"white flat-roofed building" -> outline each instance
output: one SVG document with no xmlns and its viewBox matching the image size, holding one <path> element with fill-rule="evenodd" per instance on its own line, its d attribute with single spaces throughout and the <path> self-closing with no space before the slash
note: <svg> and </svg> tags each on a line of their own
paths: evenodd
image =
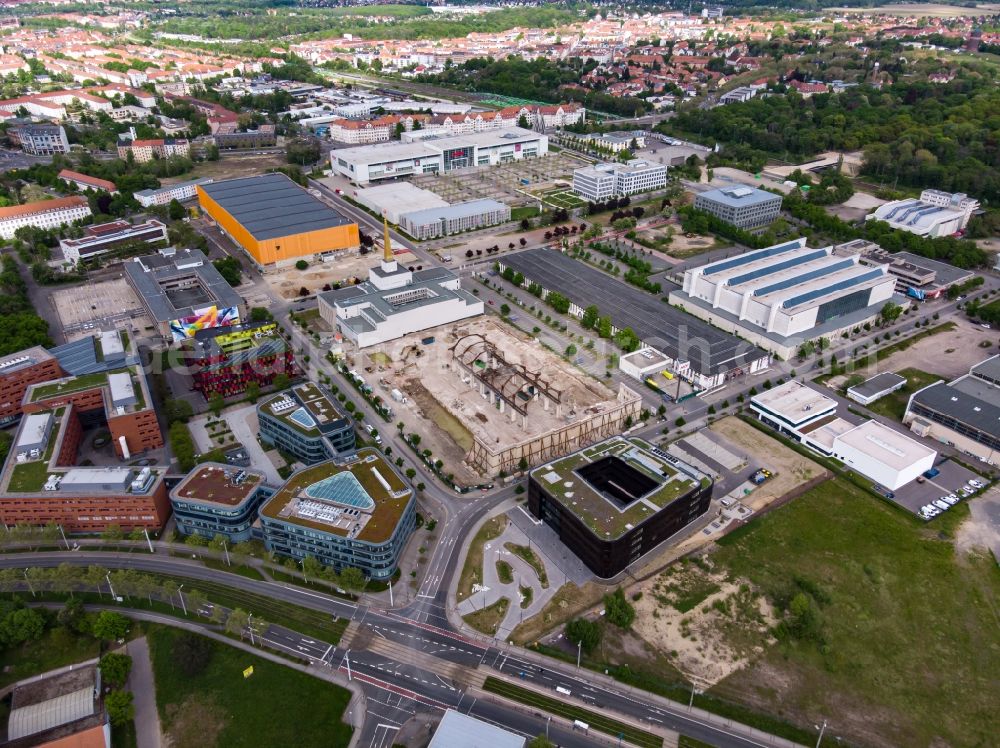
<svg viewBox="0 0 1000 748">
<path fill-rule="evenodd" d="M 751 410 L 764 422 L 800 441 L 803 430 L 822 420 L 835 416 L 837 405 L 836 401 L 819 391 L 796 380 L 792 380 L 771 388 L 751 397 Z"/>
<path fill-rule="evenodd" d="M 906 378 L 891 372 L 885 372 L 876 375 L 863 382 L 848 389 L 846 394 L 851 399 L 865 406 L 904 387 L 907 382 Z"/>
<path fill-rule="evenodd" d="M 662 188 L 666 185 L 667 169 L 665 165 L 640 159 L 633 159 L 626 163 L 607 162 L 574 170 L 573 177 L 573 191 L 592 202 L 600 202 L 613 197 L 631 195 L 647 192 Z"/>
<path fill-rule="evenodd" d="M 400 224 L 401 214 L 432 208 L 448 207 L 448 202 L 432 191 L 420 188 L 409 182 L 393 182 L 355 190 L 352 197 L 373 212 L 384 217 L 392 224 Z"/>
<path fill-rule="evenodd" d="M 438 207 L 429 208 L 405 213 L 400 216 L 399 226 L 415 239 L 422 240 L 459 233 L 504 223 L 510 220 L 511 212 L 510 207 L 498 201 L 490 199 L 480 199 Z"/>
<path fill-rule="evenodd" d="M 619 367 L 622 372 L 640 381 L 666 370 L 669 366 L 670 360 L 663 354 L 653 348 L 647 346 L 627 354 L 623 354 L 619 359 Z"/>
<path fill-rule="evenodd" d="M 133 197 L 144 207 L 168 204 L 175 199 L 181 202 L 193 199 L 198 195 L 196 189 L 198 185 L 213 183 L 213 178 L 201 178 L 165 186 L 155 189 L 148 189 L 135 192 Z"/>
<path fill-rule="evenodd" d="M 442 718 L 427 748 L 525 748 L 525 737 L 488 722 L 483 721 L 448 708 Z"/>
<path fill-rule="evenodd" d="M 16 443 L 13 451 L 18 462 L 30 459 L 39 459 L 46 449 L 54 421 L 54 415 L 50 412 L 23 415 Z"/>
<path fill-rule="evenodd" d="M 60 246 L 65 260 L 73 264 L 105 254 L 126 244 L 155 244 L 159 242 L 168 243 L 168 235 L 166 225 L 154 218 L 144 223 L 133 225 L 124 220 L 115 221 L 103 224 L 84 227 L 84 236 L 76 239 L 60 239 Z"/>
<path fill-rule="evenodd" d="M 45 200 L 0 208 L 0 238 L 9 240 L 13 238 L 17 229 L 28 226 L 43 229 L 55 229 L 90 216 L 91 212 L 88 200 L 79 196 L 68 197 Z"/>
<path fill-rule="evenodd" d="M 836 338 L 842 331 L 874 320 L 888 301 L 906 306 L 907 300 L 895 294 L 896 279 L 883 267 L 870 267 L 861 264 L 857 255 L 843 257 L 834 254 L 832 247 L 810 248 L 802 238 L 685 270 L 682 288 L 669 294 L 671 303 L 684 307 L 688 312 L 724 329 L 739 334 L 785 358 L 791 356 L 803 342 L 820 337 Z"/>
<path fill-rule="evenodd" d="M 922 192 L 919 199 L 908 199 L 889 202 L 880 206 L 872 213 L 866 216 L 866 220 L 878 220 L 886 222 L 893 228 L 928 237 L 940 237 L 952 235 L 964 229 L 975 210 L 979 208 L 979 202 L 963 193 L 949 193 L 937 190 L 927 189 Z"/>
<path fill-rule="evenodd" d="M 63 474 L 59 487 L 61 492 L 69 494 L 75 491 L 82 492 L 88 492 L 107 491 L 117 493 L 124 493 L 130 485 L 135 470 L 125 467 L 81 467 L 68 470 Z"/>
<path fill-rule="evenodd" d="M 409 140 L 427 135 L 418 130 L 403 134 L 402 142 L 332 150 L 330 156 L 332 170 L 359 184 L 416 174 L 445 172 L 473 166 L 487 166 L 545 155 L 548 151 L 548 139 L 546 135 L 515 127 L 449 137 L 429 137 L 413 142 Z"/>
<path fill-rule="evenodd" d="M 836 437 L 833 446 L 833 455 L 849 467 L 888 489 L 893 491 L 914 480 L 924 472 L 933 468 L 937 455 L 936 451 L 899 432 L 877 421 L 870 420 Z"/>
<path fill-rule="evenodd" d="M 777 218 L 781 208 L 782 196 L 746 185 L 733 185 L 696 194 L 694 204 L 695 208 L 709 213 L 724 221 L 742 229 L 752 228 L 767 225 Z"/>
</svg>

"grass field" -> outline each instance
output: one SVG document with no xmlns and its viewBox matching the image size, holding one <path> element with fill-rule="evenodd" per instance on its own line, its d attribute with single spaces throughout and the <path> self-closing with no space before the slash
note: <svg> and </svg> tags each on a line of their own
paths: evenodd
<svg viewBox="0 0 1000 748">
<path fill-rule="evenodd" d="M 504 596 L 491 605 L 463 617 L 463 620 L 475 629 L 485 634 L 491 635 L 495 634 L 498 626 L 504 619 L 510 606 L 510 600 Z"/>
<path fill-rule="evenodd" d="M 958 513 L 934 532 L 841 479 L 822 484 L 785 507 L 761 517 L 723 538 L 713 560 L 735 577 L 749 579 L 774 601 L 805 590 L 819 618 L 817 637 L 805 640 L 787 639 L 767 651 L 759 661 L 720 684 L 718 691 L 741 696 L 755 706 L 806 726 L 829 717 L 833 734 L 865 746 L 942 745 L 986 746 L 993 743 L 998 724 L 995 707 L 1000 699 L 1000 648 L 997 643 L 1000 573 L 994 561 L 984 556 L 956 556 L 950 535 L 967 512 Z"/>
<path fill-rule="evenodd" d="M 347 746 L 353 730 L 341 720 L 351 695 L 347 690 L 275 663 L 211 640 L 211 658 L 203 671 L 192 677 L 181 671 L 173 652 L 182 632 L 163 627 L 152 627 L 147 635 L 154 669 L 157 705 L 163 727 L 172 748 L 211 748 L 218 745 L 227 748 L 294 745 L 298 748 Z M 243 671 L 252 665 L 254 672 L 249 678 L 244 678 Z"/>
<path fill-rule="evenodd" d="M 0 688 L 29 676 L 96 657 L 99 653 L 99 642 L 91 637 L 78 635 L 63 627 L 56 627 L 48 630 L 39 640 L 11 648 L 4 648 L 0 653 Z"/>
<path fill-rule="evenodd" d="M 544 564 L 541 559 L 530 546 L 519 545 L 509 542 L 505 544 L 505 548 L 521 558 L 532 567 L 538 578 L 542 588 L 548 588 L 548 580 Z"/>
<path fill-rule="evenodd" d="M 620 734 L 623 739 L 634 745 L 652 748 L 659 748 L 663 743 L 663 738 L 626 723 L 615 720 L 601 713 L 592 711 L 507 682 L 493 677 L 487 677 L 484 686 L 484 690 L 561 717 L 586 722 L 592 729 L 617 738 Z"/>
<path fill-rule="evenodd" d="M 582 207 L 586 205 L 586 201 L 576 194 L 571 189 L 564 188 L 544 190 L 533 193 L 536 197 L 557 208 L 563 208 L 570 209 Z"/>
<path fill-rule="evenodd" d="M 942 377 L 914 368 L 908 368 L 895 372 L 907 379 L 907 383 L 900 389 L 866 406 L 871 411 L 898 421 L 902 421 L 909 398 L 914 392 L 934 382 L 942 379 Z"/>
</svg>

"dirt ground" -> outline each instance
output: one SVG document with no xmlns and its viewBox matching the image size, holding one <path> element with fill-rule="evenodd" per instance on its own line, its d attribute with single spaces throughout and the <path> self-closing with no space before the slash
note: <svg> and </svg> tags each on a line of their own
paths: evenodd
<svg viewBox="0 0 1000 748">
<path fill-rule="evenodd" d="M 393 342 L 374 354 L 366 353 L 361 363 L 370 372 L 372 384 L 389 393 L 394 387 L 407 395 L 408 403 L 392 403 L 398 420 L 402 420 L 408 430 L 423 434 L 421 448 L 429 448 L 459 476 L 459 465 L 472 445 L 474 436 L 499 445 L 510 445 L 562 426 L 575 417 L 589 415 L 614 402 L 617 395 L 603 384 L 584 375 L 544 348 L 535 340 L 489 318 L 485 317 L 428 331 Z M 527 404 L 529 416 L 523 424 L 520 416 L 511 422 L 509 407 L 503 414 L 482 396 L 469 378 L 455 363 L 450 349 L 463 335 L 481 333 L 513 363 L 519 363 L 532 371 L 538 372 L 562 393 L 562 408 L 558 417 L 552 405 L 546 412 L 540 399 Z M 430 335 L 436 339 L 425 346 L 420 340 Z"/>
<path fill-rule="evenodd" d="M 907 4 L 891 5 L 863 8 L 840 8 L 836 7 L 826 8 L 827 12 L 846 13 L 854 13 L 863 12 L 872 15 L 925 16 L 929 17 L 952 18 L 1000 12 L 1000 4 L 994 3 L 977 4 L 974 9 L 960 6 L 937 4 L 909 3 Z"/>
<path fill-rule="evenodd" d="M 667 657 L 671 664 L 700 687 L 707 688 L 747 665 L 775 641 L 768 631 L 777 623 L 770 604 L 746 583 L 740 583 L 712 570 L 706 559 L 696 562 L 684 562 L 671 566 L 661 574 L 646 581 L 631 593 L 641 591 L 642 595 L 636 603 L 635 633 Z"/>
<path fill-rule="evenodd" d="M 282 154 L 270 154 L 268 155 L 247 155 L 233 156 L 225 155 L 218 161 L 204 161 L 196 164 L 192 172 L 177 177 L 165 178 L 160 181 L 165 185 L 201 178 L 211 178 L 218 181 L 262 174 L 267 170 L 289 165 Z"/>
<path fill-rule="evenodd" d="M 378 265 L 381 259 L 381 253 L 373 251 L 365 255 L 343 255 L 324 262 L 314 262 L 305 270 L 299 270 L 292 266 L 269 272 L 263 276 L 274 293 L 285 299 L 294 299 L 300 296 L 300 289 L 304 287 L 311 293 L 322 290 L 325 285 L 346 281 L 356 278 L 367 280 L 369 269 Z M 416 256 L 406 250 L 396 252 L 395 257 L 401 264 L 408 265 L 417 260 Z"/>
<path fill-rule="evenodd" d="M 800 455 L 791 449 L 735 417 L 730 416 L 713 423 L 710 430 L 742 449 L 762 459 L 774 476 L 752 492 L 742 503 L 754 510 L 759 510 L 800 485 L 826 472 L 818 464 Z"/>
<path fill-rule="evenodd" d="M 842 204 L 829 206 L 827 211 L 846 221 L 857 221 L 872 212 L 887 201 L 863 192 L 858 192 Z"/>
</svg>

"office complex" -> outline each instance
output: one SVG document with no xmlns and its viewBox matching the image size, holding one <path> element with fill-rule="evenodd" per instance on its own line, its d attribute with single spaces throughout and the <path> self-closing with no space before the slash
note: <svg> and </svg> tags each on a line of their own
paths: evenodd
<svg viewBox="0 0 1000 748">
<path fill-rule="evenodd" d="M 305 383 L 266 399 L 257 406 L 260 440 L 293 456 L 305 464 L 313 464 L 351 452 L 355 447 L 354 421 L 341 408 L 335 398 L 317 384 Z"/>
<path fill-rule="evenodd" d="M 526 129 L 514 127 L 447 137 L 433 137 L 394 144 L 361 146 L 330 151 L 331 166 L 334 171 L 362 185 L 379 180 L 424 173 L 441 173 L 472 166 L 487 166 L 545 155 L 548 151 L 548 137 Z M 432 132 L 415 131 L 405 135 L 411 136 L 433 136 Z"/>
<path fill-rule="evenodd" d="M 529 474 L 528 505 L 533 515 L 550 526 L 560 538 L 599 578 L 610 578 L 620 573 L 706 512 L 710 504 L 713 484 L 709 477 L 644 441 L 634 438 L 616 437 L 533 469 Z"/>
<path fill-rule="evenodd" d="M 869 267 L 859 263 L 857 256 L 841 257 L 834 254 L 832 247 L 816 249 L 806 246 L 804 237 L 792 241 L 691 268 L 685 271 L 682 289 L 670 293 L 670 302 L 716 326 L 739 335 L 784 358 L 789 358 L 804 341 L 822 337 L 832 338 L 849 329 L 876 319 L 887 301 L 907 305 L 905 298 L 894 295 L 896 280 L 884 267 Z"/>
<path fill-rule="evenodd" d="M 129 245 L 152 245 L 168 243 L 168 235 L 166 225 L 155 219 L 151 219 L 146 222 L 134 225 L 125 220 L 117 220 L 108 223 L 86 226 L 82 237 L 75 239 L 60 239 L 59 244 L 66 262 L 73 264 L 92 259 Z"/>
<path fill-rule="evenodd" d="M 260 505 L 276 491 L 264 483 L 264 474 L 258 471 L 210 462 L 198 466 L 173 488 L 169 496 L 178 530 L 184 535 L 198 534 L 208 538 L 222 534 L 232 543 L 246 542 L 252 538 Z"/>
<path fill-rule="evenodd" d="M 403 214 L 434 208 L 446 208 L 450 204 L 432 191 L 416 187 L 411 181 L 395 181 L 351 191 L 351 197 L 365 207 L 386 219 L 391 224 L 399 224 Z"/>
<path fill-rule="evenodd" d="M 454 204 L 443 207 L 433 207 L 404 213 L 400 216 L 399 227 L 412 237 L 419 240 L 424 240 L 478 229 L 510 221 L 511 211 L 509 206 L 493 199 L 479 199 Z"/>
<path fill-rule="evenodd" d="M 56 357 L 39 345 L 4 357 L 0 357 L 0 426 L 6 425 L 19 419 L 21 414 L 21 403 L 28 386 L 58 379 L 64 374 Z"/>
<path fill-rule="evenodd" d="M 137 163 L 145 163 L 157 159 L 164 159 L 174 156 L 186 158 L 190 156 L 190 142 L 185 139 L 166 138 L 168 139 L 120 140 L 117 144 L 117 150 L 119 158 L 126 159 L 130 154 Z"/>
<path fill-rule="evenodd" d="M 285 340 L 274 321 L 262 321 L 231 325 L 213 326 L 198 330 L 183 342 L 181 352 L 193 380 L 194 388 L 208 398 L 216 394 L 227 397 L 244 392 L 249 384 L 254 383 L 263 388 L 271 385 L 277 376 L 283 375 L 293 379 L 302 373 L 295 361 L 292 348 Z"/>
<path fill-rule="evenodd" d="M 574 170 L 573 175 L 573 191 L 591 202 L 602 202 L 613 197 L 624 196 L 647 192 L 662 188 L 666 185 L 667 167 L 662 164 L 634 158 L 625 164 L 612 162 L 598 164 Z"/>
<path fill-rule="evenodd" d="M 15 125 L 7 130 L 7 135 L 15 145 L 19 145 L 24 153 L 36 156 L 50 156 L 54 154 L 60 154 L 69 153 L 70 147 L 65 130 L 61 125 L 28 123 Z"/>
<path fill-rule="evenodd" d="M 338 570 L 350 567 L 358 568 L 371 579 L 387 580 L 395 573 L 400 555 L 415 526 L 416 516 L 414 491 L 379 452 L 371 448 L 364 448 L 346 457 L 319 463 L 296 473 L 262 506 L 259 513 L 266 547 L 269 551 L 301 560 L 308 556 Z"/>
<path fill-rule="evenodd" d="M 165 205 L 174 200 L 182 202 L 194 199 L 197 195 L 197 186 L 211 184 L 214 180 L 210 178 L 202 178 L 164 186 L 154 189 L 147 189 L 134 192 L 135 199 L 144 207 L 150 207 L 154 205 Z"/>
<path fill-rule="evenodd" d="M 885 221 L 893 228 L 928 237 L 939 237 L 951 235 L 964 230 L 974 211 L 979 208 L 979 202 L 963 193 L 949 193 L 926 188 L 921 194 L 919 199 L 907 199 L 888 202 L 878 208 L 872 213 L 866 216 L 866 220 L 874 220 Z"/>
<path fill-rule="evenodd" d="M 134 258 L 123 265 L 126 279 L 140 301 L 149 319 L 155 324 L 160 335 L 167 341 L 177 342 L 193 336 L 200 329 L 238 324 L 245 315 L 246 307 L 241 298 L 200 250 L 166 248 L 154 254 Z"/>
<path fill-rule="evenodd" d="M 1000 463 L 1000 356 L 994 356 L 970 368 L 970 372 L 949 383 L 938 381 L 911 394 L 903 420 L 914 433 L 942 442 L 985 463 L 993 465 Z"/>
<path fill-rule="evenodd" d="M 17 229 L 28 226 L 41 229 L 56 229 L 92 215 L 87 199 L 78 195 L 48 200 L 44 200 L 5 207 L 0 207 L 0 238 L 8 240 L 13 239 Z"/>
<path fill-rule="evenodd" d="M 360 244 L 358 226 L 281 173 L 271 174 L 223 181 L 197 187 L 198 200 L 202 208 L 249 256 L 259 267 L 281 265 L 305 258 L 357 248 Z"/>
<path fill-rule="evenodd" d="M 744 185 L 738 185 L 706 191 L 695 195 L 694 207 L 710 214 L 740 229 L 750 229 L 769 224 L 778 217 L 782 203 L 781 196 L 767 191 Z"/>
<path fill-rule="evenodd" d="M 319 309 L 321 317 L 359 348 L 363 348 L 396 339 L 408 334 L 482 314 L 484 310 L 483 302 L 462 288 L 460 278 L 448 270 L 437 268 L 413 272 L 399 265 L 392 256 L 388 226 L 385 222 L 384 233 L 384 256 L 380 265 L 370 269 L 368 282 L 319 294 Z"/>
</svg>

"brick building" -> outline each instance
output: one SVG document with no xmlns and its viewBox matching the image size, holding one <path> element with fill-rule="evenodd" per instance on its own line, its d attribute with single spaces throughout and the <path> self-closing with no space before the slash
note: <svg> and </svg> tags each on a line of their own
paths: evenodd
<svg viewBox="0 0 1000 748">
<path fill-rule="evenodd" d="M 17 421 L 21 414 L 21 403 L 27 388 L 31 385 L 49 381 L 61 377 L 64 373 L 57 359 L 42 347 L 38 346 L 0 358 L 0 426 Z"/>
</svg>

